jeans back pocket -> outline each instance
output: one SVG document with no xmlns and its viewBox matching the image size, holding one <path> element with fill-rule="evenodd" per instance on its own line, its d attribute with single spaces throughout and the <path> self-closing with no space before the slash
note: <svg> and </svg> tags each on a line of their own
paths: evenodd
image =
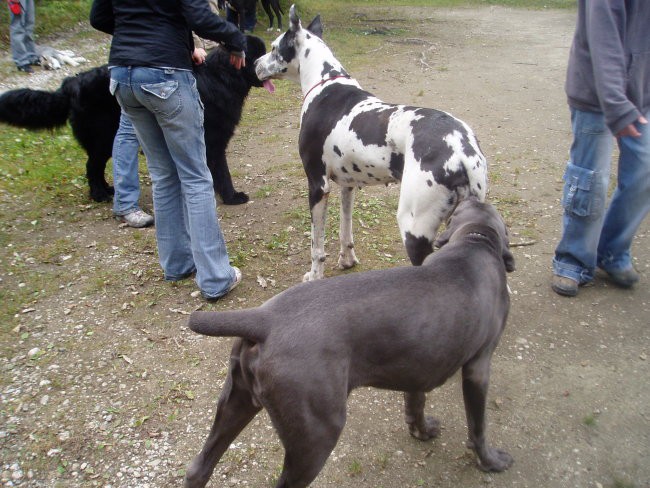
<svg viewBox="0 0 650 488">
<path fill-rule="evenodd" d="M 182 101 L 179 89 L 179 83 L 176 79 L 162 82 L 142 85 L 140 86 L 150 106 L 149 108 L 155 113 L 161 115 L 166 118 L 171 118 L 177 115 L 182 110 Z"/>
</svg>

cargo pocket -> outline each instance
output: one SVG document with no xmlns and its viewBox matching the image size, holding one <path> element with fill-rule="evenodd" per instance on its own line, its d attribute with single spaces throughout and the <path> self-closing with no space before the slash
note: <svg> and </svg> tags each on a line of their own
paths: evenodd
<svg viewBox="0 0 650 488">
<path fill-rule="evenodd" d="M 564 180 L 565 184 L 562 204 L 566 212 L 575 216 L 591 220 L 596 218 L 601 212 L 599 189 L 600 183 L 596 172 L 576 166 L 569 162 L 564 175 Z"/>
<path fill-rule="evenodd" d="M 171 118 L 178 114 L 182 108 L 182 101 L 178 90 L 179 84 L 177 80 L 172 80 L 153 84 L 143 84 L 141 87 L 146 97 L 150 104 L 150 108 L 156 113 L 161 115 L 166 118 Z"/>
</svg>

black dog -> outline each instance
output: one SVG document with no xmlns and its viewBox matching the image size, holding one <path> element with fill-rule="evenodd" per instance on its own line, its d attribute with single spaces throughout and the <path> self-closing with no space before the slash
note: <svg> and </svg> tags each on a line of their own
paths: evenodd
<svg viewBox="0 0 650 488">
<path fill-rule="evenodd" d="M 106 181 L 104 175 L 107 161 L 111 157 L 113 140 L 118 128 L 120 113 L 120 108 L 116 100 L 109 92 L 109 72 L 106 66 L 100 66 L 65 79 L 59 89 L 53 92 L 28 89 L 11 90 L 0 96 L 0 122 L 33 130 L 50 129 L 64 125 L 69 120 L 74 136 L 88 155 L 86 170 L 91 198 L 96 201 L 109 201 L 114 190 Z M 205 107 L 205 138 L 208 165 L 212 174 L 215 190 L 225 204 L 241 204 L 248 201 L 247 195 L 234 189 L 226 158 L 226 148 L 241 117 L 244 101 L 252 87 L 268 86 L 258 79 L 254 71 L 254 61 L 267 52 L 263 40 L 253 36 L 247 36 L 246 67 L 238 71 L 229 64 L 229 55 L 225 50 L 218 48 L 211 53 L 203 65 L 195 67 L 194 71 L 200 96 Z"/>
<path fill-rule="evenodd" d="M 468 427 L 468 446 L 475 451 L 479 466 L 486 471 L 504 471 L 514 462 L 508 453 L 487 444 L 485 411 L 491 358 L 505 327 L 509 308 L 506 273 L 515 269 L 505 224 L 495 208 L 471 196 L 458 205 L 445 232 L 439 238 L 440 250 L 429 255 L 421 265 L 357 273 L 293 286 L 254 309 L 218 312 L 193 312 L 188 325 L 193 331 L 210 336 L 239 336 L 233 345 L 227 379 L 220 397 L 212 429 L 203 448 L 190 465 L 185 476 L 185 488 L 204 488 L 222 454 L 262 408 L 266 409 L 285 449 L 284 468 L 275 488 L 304 488 L 317 476 L 337 442 L 345 424 L 347 395 L 355 388 L 366 386 L 404 391 L 406 421 L 412 436 L 425 441 L 440 434 L 439 421 L 424 415 L 425 395 L 462 369 L 462 387 Z"/>
<path fill-rule="evenodd" d="M 227 3 L 227 8 L 230 8 L 236 15 L 237 20 L 236 24 L 243 32 L 243 24 L 246 11 L 255 10 L 256 6 L 256 0 L 229 0 Z M 277 20 L 278 27 L 277 28 L 279 33 L 282 29 L 282 16 L 283 12 L 280 5 L 279 0 L 261 0 L 262 6 L 269 18 L 269 26 L 268 31 L 272 31 L 274 22 L 274 13 Z"/>
</svg>

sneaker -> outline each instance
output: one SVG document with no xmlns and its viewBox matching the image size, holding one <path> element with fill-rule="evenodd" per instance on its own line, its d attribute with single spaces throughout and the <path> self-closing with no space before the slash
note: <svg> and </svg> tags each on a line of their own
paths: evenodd
<svg viewBox="0 0 650 488">
<path fill-rule="evenodd" d="M 17 67 L 18 71 L 24 72 L 30 74 L 34 72 L 34 71 L 30 64 L 25 64 L 27 65 L 18 65 Z"/>
<path fill-rule="evenodd" d="M 123 215 L 115 215 L 116 220 L 123 223 L 126 223 L 128 226 L 136 228 L 141 228 L 149 226 L 154 223 L 154 217 L 139 209 Z"/>
<path fill-rule="evenodd" d="M 574 279 L 558 275 L 554 275 L 552 281 L 551 288 L 558 294 L 563 296 L 572 297 L 576 296 L 578 293 L 579 283 Z"/>
<path fill-rule="evenodd" d="M 242 275 L 241 271 L 238 267 L 232 266 L 235 274 L 235 278 L 231 284 L 226 292 L 222 295 L 215 297 L 206 296 L 206 295 L 202 293 L 203 298 L 208 302 L 215 302 L 230 292 L 234 289 L 241 283 L 242 279 Z"/>
<path fill-rule="evenodd" d="M 639 275 L 633 267 L 628 269 L 615 271 L 610 271 L 604 270 L 608 277 L 610 281 L 619 286 L 623 288 L 631 288 L 635 283 L 639 281 Z"/>
</svg>

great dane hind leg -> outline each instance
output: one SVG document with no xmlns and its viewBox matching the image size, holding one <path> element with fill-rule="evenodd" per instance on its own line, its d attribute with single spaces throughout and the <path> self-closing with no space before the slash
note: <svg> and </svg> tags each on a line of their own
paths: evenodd
<svg viewBox="0 0 650 488">
<path fill-rule="evenodd" d="M 490 359 L 491 353 L 482 355 L 463 366 L 462 377 L 462 387 L 467 420 L 468 428 L 468 447 L 474 450 L 478 458 L 479 467 L 485 471 L 494 471 L 499 472 L 508 469 L 514 462 L 512 456 L 506 451 L 488 446 L 486 440 L 486 427 L 485 410 L 489 379 Z"/>
<path fill-rule="evenodd" d="M 355 187 L 341 187 L 340 229 L 340 250 L 338 262 L 339 269 L 347 269 L 353 267 L 360 262 L 355 255 L 352 228 L 352 214 L 355 192 Z"/>
<path fill-rule="evenodd" d="M 303 281 L 312 281 L 324 278 L 324 263 L 326 258 L 325 249 L 325 229 L 329 191 L 325 192 L 320 188 L 314 192 L 310 188 L 311 233 L 311 270 L 304 275 Z"/>
<path fill-rule="evenodd" d="M 184 488 L 203 488 L 207 483 L 217 463 L 232 442 L 261 409 L 254 401 L 244 382 L 241 366 L 238 357 L 232 357 L 229 374 L 218 402 L 216 415 L 209 435 L 200 453 L 193 459 L 186 472 L 184 483 Z M 232 349 L 234 353 L 237 345 Z"/>
<path fill-rule="evenodd" d="M 424 415 L 424 408 L 426 397 L 425 392 L 404 392 L 405 408 L 405 419 L 409 429 L 410 434 L 417 439 L 425 441 L 439 436 L 440 432 L 440 422 L 433 417 Z"/>
</svg>

